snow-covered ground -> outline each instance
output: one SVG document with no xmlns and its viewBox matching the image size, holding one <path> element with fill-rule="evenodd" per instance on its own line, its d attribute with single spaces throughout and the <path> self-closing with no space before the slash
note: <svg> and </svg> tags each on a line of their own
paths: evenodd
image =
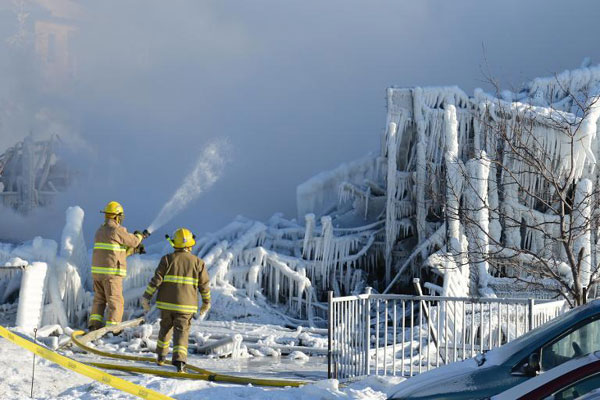
<svg viewBox="0 0 600 400">
<path fill-rule="evenodd" d="M 213 290 L 213 306 L 208 321 L 192 321 L 188 363 L 217 373 L 264 378 L 277 378 L 303 380 L 315 382 L 300 388 L 267 388 L 199 381 L 189 381 L 126 373 L 115 371 L 109 373 L 178 399 L 190 399 L 222 397 L 252 399 L 385 399 L 387 392 L 399 379 L 370 378 L 342 388 L 336 380 L 327 380 L 327 333 L 325 329 L 291 326 L 290 321 L 275 308 L 269 306 L 259 296 L 252 299 L 237 295 L 234 288 L 223 287 Z M 133 397 L 117 390 L 84 377 L 43 359 L 37 357 L 34 399 L 116 399 Z M 0 378 L 0 398 L 28 398 L 31 385 L 32 353 L 0 338 L 0 371 L 7 371 L 6 378 Z M 158 314 L 156 310 L 147 315 L 149 324 L 129 329 L 119 336 L 108 335 L 90 344 L 104 351 L 153 356 L 158 328 Z M 96 356 L 81 352 L 78 348 L 71 346 L 58 351 L 63 354 L 83 362 L 90 361 L 117 362 L 112 359 L 100 359 Z M 1 324 L 12 328 L 17 324 L 18 304 L 2 304 Z M 52 333 L 56 339 L 40 338 L 41 343 L 63 343 L 67 338 L 67 332 L 59 329 Z M 227 339 L 232 342 L 213 351 L 202 352 L 206 347 Z M 138 316 L 142 311 L 136 307 L 129 307 L 130 316 Z"/>
<path fill-rule="evenodd" d="M 482 185 L 494 174 L 483 148 L 471 149 L 466 138 L 475 137 L 479 147 L 483 132 L 472 110 L 486 110 L 495 99 L 477 90 L 472 98 L 457 88 L 420 88 L 412 89 L 389 89 L 388 122 L 381 152 L 318 175 L 298 187 L 299 218 L 289 220 L 277 213 L 264 223 L 239 216 L 219 231 L 199 236 L 194 252 L 204 260 L 211 279 L 212 308 L 207 321 L 194 321 L 190 341 L 190 363 L 220 373 L 245 376 L 301 379 L 315 382 L 298 389 L 267 389 L 124 374 L 126 379 L 177 398 L 229 397 L 250 398 L 385 398 L 387 388 L 398 380 L 370 378 L 341 389 L 336 381 L 326 381 L 327 321 L 327 291 L 332 290 L 335 296 L 363 293 L 366 286 L 378 283 L 374 290 L 391 290 L 398 278 L 406 279 L 419 258 L 444 280 L 442 286 L 425 281 L 425 287 L 438 294 L 462 297 L 475 293 L 487 297 L 495 296 L 492 283 L 511 284 L 491 278 L 487 260 L 463 258 L 471 248 L 495 248 L 487 236 L 500 238 L 502 233 L 520 246 L 521 231 L 507 226 L 504 232 L 486 202 L 498 203 L 497 185 Z M 89 240 L 84 239 L 84 210 L 76 206 L 66 209 L 66 223 L 59 242 L 39 237 L 21 244 L 0 243 L 0 267 L 0 292 L 0 324 L 31 334 L 36 327 L 47 327 L 38 339 L 53 349 L 68 341 L 69 329 L 85 327 L 92 299 Z M 44 361 L 39 361 L 39 398 L 117 398 L 125 396 Z M 218 178 L 223 162 L 218 150 L 210 150 L 147 229 L 162 236 L 161 227 Z M 141 315 L 140 298 L 161 256 L 173 249 L 163 240 L 147 246 L 148 254 L 131 256 L 124 282 L 125 320 Z M 2 340 L 0 350 L 0 371 L 12 371 L 0 379 L 1 395 L 9 399 L 27 395 L 27 358 L 32 355 Z M 157 315 L 153 315 L 145 326 L 131 330 L 118 337 L 108 336 L 92 344 L 101 350 L 152 355 L 156 345 Z M 596 136 L 599 110 L 582 118 L 572 111 L 571 94 L 559 103 L 573 120 L 580 118 L 587 144 L 578 147 L 576 172 L 567 176 L 582 177 L 588 161 L 598 158 L 588 150 Z M 529 104 L 543 116 L 548 105 L 538 104 L 535 95 L 551 98 L 556 85 L 537 80 L 524 92 L 502 94 L 516 118 L 521 104 Z M 474 209 L 471 219 L 482 222 L 482 231 L 475 234 L 464 229 L 468 221 L 449 215 L 431 220 L 426 217 L 438 208 L 460 215 L 462 193 Z M 579 89 L 600 86 L 600 67 L 586 68 L 557 77 Z M 430 164 L 446 167 L 445 200 L 425 197 L 444 188 L 437 175 L 420 175 Z M 519 221 L 534 211 L 517 202 L 515 195 L 503 199 Z M 532 229 L 529 234 L 540 253 L 551 248 L 551 237 Z M 555 148 L 561 136 L 550 126 L 541 133 L 548 148 Z M 432 349 L 412 345 L 416 338 L 412 328 L 398 333 L 404 339 L 409 333 L 411 367 L 413 346 L 426 353 Z M 59 351 L 85 362 L 96 358 L 69 347 Z M 577 244 L 589 265 L 592 255 L 589 236 Z M 458 168 L 463 162 L 478 184 L 470 184 Z M 372 272 L 385 274 L 385 287 L 373 280 Z M 556 219 L 536 214 L 535 224 Z M 487 151 L 496 151 L 496 143 L 490 139 Z M 537 180 L 526 178 L 527 189 Z M 475 149 L 479 158 L 467 159 Z M 215 163 L 204 163 L 212 153 Z M 212 352 L 206 348 L 222 344 Z M 410 102 L 412 111 L 402 108 Z M 417 333 L 419 341 L 425 325 Z M 590 192 L 585 189 L 574 198 Z M 566 155 L 559 151 L 552 158 Z"/>
<path fill-rule="evenodd" d="M 386 379 L 371 377 L 342 388 L 336 380 L 323 380 L 298 388 L 265 388 L 240 385 L 224 384 L 202 381 L 189 381 L 143 375 L 138 375 L 116 372 L 111 373 L 134 383 L 162 393 L 178 399 L 210 399 L 214 398 L 243 399 L 288 399 L 292 400 L 309 399 L 385 399 L 394 384 L 398 383 L 402 378 Z M 62 400 L 81 399 L 130 399 L 132 396 L 72 372 L 37 356 L 34 391 L 34 399 L 58 399 Z M 31 379 L 33 355 L 29 352 L 0 337 L 0 369 L 3 373 L 0 379 L 0 399 L 22 399 L 29 398 L 31 387 Z M 291 366 L 293 361 L 286 362 L 283 358 L 273 362 L 266 370 L 274 371 L 287 364 Z M 207 368 L 217 365 L 221 360 L 206 364 L 197 363 L 197 358 L 192 357 L 190 361 Z M 223 370 L 235 363 L 230 360 L 223 362 Z M 260 367 L 254 364 L 253 369 Z"/>
<path fill-rule="evenodd" d="M 217 373 L 266 378 L 282 378 L 313 381 L 325 379 L 327 375 L 326 346 L 326 338 L 320 334 L 300 329 L 292 330 L 276 325 L 241 323 L 235 322 L 204 322 L 194 321 L 191 330 L 188 363 Z M 127 328 L 119 337 L 109 334 L 101 339 L 92 342 L 92 346 L 103 351 L 153 357 L 159 327 L 157 321 L 150 325 L 148 324 L 133 328 Z M 66 355 L 82 361 L 91 361 L 97 357 L 79 353 L 78 348 L 71 348 L 73 352 L 68 351 Z M 220 342 L 226 342 L 221 346 L 214 346 Z M 202 350 L 215 348 L 209 351 Z"/>
</svg>

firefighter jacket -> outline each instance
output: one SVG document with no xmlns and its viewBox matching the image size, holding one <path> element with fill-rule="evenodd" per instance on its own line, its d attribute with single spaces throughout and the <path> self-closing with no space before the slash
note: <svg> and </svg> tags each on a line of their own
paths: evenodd
<svg viewBox="0 0 600 400">
<path fill-rule="evenodd" d="M 178 249 L 174 252 L 166 255 L 162 257 L 156 270 L 154 276 L 150 281 L 143 296 L 150 300 L 158 288 L 157 300 L 156 303 L 158 309 L 183 313 L 196 313 L 198 309 L 198 297 L 197 292 L 200 291 L 203 303 L 210 303 L 210 298 L 209 277 L 204 262 L 199 258 L 187 251 Z"/>
<path fill-rule="evenodd" d="M 140 244 L 143 238 L 142 234 L 133 234 L 128 232 L 126 228 L 122 226 L 112 219 L 107 219 L 103 225 L 96 232 L 92 258 L 92 273 L 95 274 L 109 275 L 126 276 L 126 257 L 132 254 L 134 249 Z"/>
</svg>

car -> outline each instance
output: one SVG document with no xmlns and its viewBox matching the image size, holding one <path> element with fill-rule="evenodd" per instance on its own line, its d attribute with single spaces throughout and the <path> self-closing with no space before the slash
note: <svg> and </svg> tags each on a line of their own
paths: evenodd
<svg viewBox="0 0 600 400">
<path fill-rule="evenodd" d="M 556 400 L 577 399 L 584 395 L 592 395 L 594 391 L 600 387 L 600 351 L 586 356 L 576 358 L 566 362 L 538 376 L 528 380 L 510 389 L 490 398 L 492 400 L 534 400 L 541 399 Z M 600 398 L 600 392 L 597 397 Z"/>
<path fill-rule="evenodd" d="M 507 390 L 572 359 L 600 351 L 600 300 L 595 300 L 571 310 L 543 325 L 502 346 L 467 360 L 443 366 L 408 379 L 396 386 L 389 400 L 458 400 L 485 399 Z"/>
</svg>

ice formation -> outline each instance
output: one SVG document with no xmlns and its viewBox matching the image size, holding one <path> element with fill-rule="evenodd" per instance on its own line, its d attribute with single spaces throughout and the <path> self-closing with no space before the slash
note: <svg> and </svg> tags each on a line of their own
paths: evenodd
<svg viewBox="0 0 600 400">
<path fill-rule="evenodd" d="M 519 121 L 532 130 L 520 145 L 536 150 L 543 167 L 562 182 L 575 187 L 574 202 L 576 210 L 565 218 L 576 228 L 575 253 L 582 257 L 579 285 L 589 284 L 597 258 L 597 234 L 589 223 L 592 202 L 597 200 L 593 189 L 598 183 L 598 172 L 595 166 L 600 150 L 597 138 L 597 121 L 600 114 L 596 101 L 600 92 L 600 66 L 561 73 L 555 77 L 536 79 L 517 93 L 506 91 L 496 97 L 477 89 L 472 97 L 455 87 L 389 89 L 387 122 L 380 155 L 343 166 L 329 173 L 323 173 L 298 187 L 298 218 L 311 211 L 316 218 L 328 215 L 335 227 L 360 226 L 380 222 L 382 231 L 366 256 L 375 263 L 363 263 L 376 289 L 388 291 L 408 288 L 414 275 L 430 280 L 427 286 L 435 293 L 445 295 L 493 295 L 493 285 L 503 285 L 495 276 L 517 277 L 525 281 L 535 277 L 536 263 L 543 258 L 553 265 L 556 276 L 568 277 L 570 270 L 556 242 L 558 221 L 556 214 L 539 206 L 540 199 L 549 203 L 553 192 L 525 162 L 509 156 L 509 151 L 492 131 L 506 126 L 506 141 L 518 140 L 515 125 L 505 121 Z M 339 191 L 338 207 L 331 199 L 336 186 Z"/>
<path fill-rule="evenodd" d="M 16 326 L 26 331 L 30 331 L 39 326 L 41 322 L 42 314 L 44 303 L 45 287 L 48 265 L 41 262 L 35 262 L 25 268 L 23 272 L 23 276 L 20 288 L 19 301 L 16 320 Z"/>
<path fill-rule="evenodd" d="M 504 155 L 503 163 L 493 162 L 502 157 L 502 144 L 489 133 L 490 128 L 518 118 L 532 122 L 532 141 L 553 157 L 544 161 L 546 167 L 575 187 L 573 198 L 578 207 L 567 219 L 575 223 L 590 217 L 595 199 L 589 199 L 600 173 L 595 164 L 600 152 L 596 123 L 600 109 L 591 102 L 600 91 L 600 66 L 565 72 L 554 78 L 536 79 L 518 93 L 502 92 L 498 98 L 477 89 L 472 97 L 455 87 L 387 89 L 388 112 L 379 154 L 371 154 L 314 177 L 297 187 L 298 219 L 289 220 L 277 213 L 264 223 L 239 217 L 219 231 L 197 238 L 196 254 L 203 258 L 209 270 L 212 287 L 262 308 L 267 307 L 285 323 L 325 324 L 327 290 L 332 290 L 336 296 L 363 292 L 367 285 L 381 292 L 412 289 L 413 277 L 420 277 L 431 293 L 454 296 L 478 295 L 490 297 L 511 285 L 497 277 L 519 275 L 519 265 L 536 265 L 535 256 L 554 260 L 555 276 L 569 279 L 571 272 L 558 246 L 551 242 L 547 231 L 557 228 L 557 216 L 538 207 L 535 199 L 548 199 L 552 192 L 523 163 Z M 67 210 L 67 221 L 60 244 L 38 238 L 20 246 L 0 244 L 1 264 L 29 265 L 35 262 L 47 263 L 48 279 L 43 317 L 45 324 L 82 325 L 91 299 L 89 256 L 82 234 L 83 210 L 76 207 Z M 209 147 L 207 155 L 150 227 L 155 229 L 220 176 L 224 160 L 219 147 Z M 164 249 L 157 246 L 148 255 L 131 257 L 124 286 L 127 305 L 136 305 Z M 581 228 L 574 247 L 582 262 L 581 282 L 589 279 L 598 260 L 597 231 Z M 26 272 L 14 269 L 0 269 L 0 302 L 13 302 Z M 574 132 L 573 151 L 561 132 L 574 124 L 580 127 Z M 506 137 L 517 138 L 512 126 L 506 124 Z M 588 113 L 579 113 L 581 105 L 590 105 Z M 536 276 L 519 276 L 525 283 Z M 529 250 L 519 255 L 520 246 Z"/>
<path fill-rule="evenodd" d="M 46 206 L 52 202 L 57 194 L 66 190 L 73 179 L 73 173 L 65 162 L 57 156 L 56 150 L 65 145 L 58 136 L 54 135 L 49 140 L 35 141 L 30 134 L 23 140 L 0 155 L 0 204 L 6 207 L 11 207 L 24 214 L 31 212 L 34 208 Z"/>
</svg>

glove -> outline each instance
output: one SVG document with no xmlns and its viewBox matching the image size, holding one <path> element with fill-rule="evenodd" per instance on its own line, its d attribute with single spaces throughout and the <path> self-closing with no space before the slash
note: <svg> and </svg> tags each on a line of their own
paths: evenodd
<svg viewBox="0 0 600 400">
<path fill-rule="evenodd" d="M 203 302 L 201 307 L 199 311 L 195 314 L 194 318 L 197 319 L 203 319 L 210 309 L 211 308 L 211 304 L 209 303 Z"/>
<path fill-rule="evenodd" d="M 144 311 L 144 312 L 148 312 L 150 310 L 151 306 L 150 307 L 150 302 L 146 297 L 142 297 L 141 300 L 141 305 Z"/>
<path fill-rule="evenodd" d="M 139 254 L 146 254 L 145 247 L 143 244 L 140 244 L 134 249 L 134 253 Z"/>
</svg>

